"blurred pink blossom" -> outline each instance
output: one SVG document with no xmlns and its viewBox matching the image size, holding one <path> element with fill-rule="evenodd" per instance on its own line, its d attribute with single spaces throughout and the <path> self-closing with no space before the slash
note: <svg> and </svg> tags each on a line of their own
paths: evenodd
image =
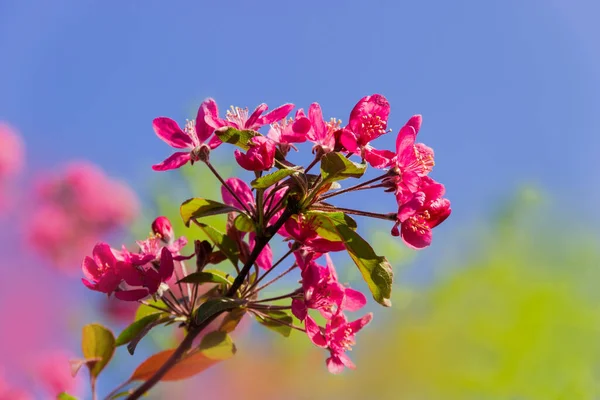
<svg viewBox="0 0 600 400">
<path fill-rule="evenodd" d="M 0 180 L 10 177 L 21 171 L 24 165 L 24 145 L 19 133 L 6 123 L 1 121 L 0 122 Z"/>
<path fill-rule="evenodd" d="M 122 228 L 134 220 L 138 210 L 138 200 L 130 188 L 123 183 L 107 177 L 101 169 L 87 162 L 71 162 L 58 174 L 38 177 L 31 213 L 26 224 L 28 242 L 37 253 L 51 262 L 54 266 L 67 271 L 77 271 L 80 261 L 94 244 L 107 234 Z"/>
<path fill-rule="evenodd" d="M 63 351 L 54 351 L 45 353 L 38 357 L 35 363 L 35 381 L 39 383 L 43 391 L 49 398 L 53 398 L 62 392 L 66 392 L 73 395 L 78 392 L 81 374 L 74 378 L 71 374 L 71 369 L 69 360 L 76 358 Z"/>
</svg>

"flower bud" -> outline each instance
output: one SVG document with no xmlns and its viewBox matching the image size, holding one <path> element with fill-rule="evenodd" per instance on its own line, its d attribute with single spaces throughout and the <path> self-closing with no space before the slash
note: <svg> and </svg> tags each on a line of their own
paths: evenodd
<svg viewBox="0 0 600 400">
<path fill-rule="evenodd" d="M 168 218 L 164 217 L 165 216 L 160 216 L 153 221 L 152 226 L 152 230 L 154 234 L 158 236 L 161 240 L 167 244 L 171 244 L 174 238 L 174 234 L 172 226 Z"/>
</svg>

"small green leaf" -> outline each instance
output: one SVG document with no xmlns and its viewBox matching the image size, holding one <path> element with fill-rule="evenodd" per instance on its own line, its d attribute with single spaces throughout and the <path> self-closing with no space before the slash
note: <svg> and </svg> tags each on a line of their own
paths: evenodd
<svg viewBox="0 0 600 400">
<path fill-rule="evenodd" d="M 231 338 L 226 332 L 214 331 L 203 337 L 199 346 L 199 350 L 206 356 L 211 359 L 218 360 L 224 360 L 229 358 L 235 354 L 237 350 L 236 347 Z"/>
<path fill-rule="evenodd" d="M 391 306 L 391 291 L 393 280 L 393 274 L 391 266 L 385 257 L 379 256 L 375 253 L 372 247 L 357 233 L 344 223 L 330 219 L 327 213 L 323 213 L 322 218 L 328 219 L 330 224 L 327 227 L 332 229 L 343 243 L 352 259 L 357 266 L 369 288 L 375 300 L 379 303 L 385 306 Z"/>
<path fill-rule="evenodd" d="M 127 340 L 127 349 L 130 354 L 133 355 L 138 344 L 150 331 L 154 327 L 166 322 L 168 326 L 169 324 L 176 321 L 172 320 L 170 316 L 164 316 L 150 321 L 142 325 L 141 323 L 144 319 L 134 322 L 132 326 L 139 322 L 140 326 L 136 326 L 133 330 L 140 328 L 137 332 L 132 332 L 131 337 L 132 338 L 126 337 L 122 340 Z M 149 319 L 152 317 L 159 317 L 164 314 L 153 314 L 144 318 Z"/>
<path fill-rule="evenodd" d="M 250 130 L 239 130 L 232 127 L 222 127 L 224 128 L 217 129 L 215 133 L 223 143 L 228 143 L 236 145 L 244 150 L 248 150 L 249 146 L 248 144 L 251 138 L 256 136 L 260 136 L 260 133 Z"/>
<path fill-rule="evenodd" d="M 284 311 L 280 310 L 276 310 L 265 313 L 266 317 L 259 315 L 255 315 L 256 320 L 261 324 L 266 327 L 286 337 L 290 336 L 292 329 L 290 325 L 293 323 L 293 317 L 288 313 Z"/>
<path fill-rule="evenodd" d="M 241 301 L 225 297 L 221 297 L 219 298 L 212 298 L 201 304 L 198 308 L 195 313 L 195 320 L 197 325 L 204 323 L 215 315 L 219 314 L 225 311 L 232 310 L 241 306 Z"/>
<path fill-rule="evenodd" d="M 190 221 L 193 219 L 226 213 L 234 211 L 238 211 L 237 208 L 233 207 L 211 200 L 200 198 L 194 198 L 184 201 L 180 207 L 180 213 L 185 225 L 189 227 Z"/>
<path fill-rule="evenodd" d="M 234 309 L 227 313 L 220 326 L 219 331 L 228 333 L 234 331 L 237 326 L 245 314 L 247 310 L 245 309 L 241 308 L 239 309 Z"/>
<path fill-rule="evenodd" d="M 325 181 L 335 181 L 345 179 L 350 177 L 359 178 L 363 175 L 367 167 L 367 163 L 356 163 L 350 160 L 338 152 L 331 152 L 324 155 L 321 159 L 321 175 Z"/>
<path fill-rule="evenodd" d="M 161 314 L 165 312 L 158 310 L 158 309 L 145 304 L 141 304 L 138 308 L 135 315 L 134 321 L 137 321 L 149 315 L 156 314 Z M 159 299 L 159 300 L 148 299 L 144 301 L 151 305 L 165 309 L 169 309 L 163 301 Z"/>
<path fill-rule="evenodd" d="M 351 230 L 356 230 L 357 224 L 355 220 L 346 214 L 339 212 L 332 212 L 310 211 L 305 213 L 306 217 L 312 220 L 311 225 L 316 227 L 317 234 L 325 239 L 332 241 L 342 241 L 336 228 L 336 225 L 347 225 Z"/>
<path fill-rule="evenodd" d="M 198 226 L 221 251 L 232 263 L 236 267 L 239 259 L 239 250 L 237 245 L 233 239 L 210 226 L 203 223 L 198 223 Z"/>
<path fill-rule="evenodd" d="M 122 331 L 120 335 L 117 337 L 115 345 L 120 346 L 128 343 L 132 340 L 149 325 L 159 319 L 162 313 L 155 313 L 146 316 L 140 319 L 135 321 Z"/>
<path fill-rule="evenodd" d="M 63 393 L 58 394 L 57 399 L 58 400 L 78 400 L 77 398 L 65 392 L 61 392 Z"/>
<path fill-rule="evenodd" d="M 289 169 L 280 169 L 274 172 L 260 177 L 256 179 L 251 182 L 251 186 L 256 189 L 265 189 L 275 184 L 281 180 L 300 171 L 300 168 Z"/>
<path fill-rule="evenodd" d="M 93 378 L 97 377 L 106 365 L 110 362 L 115 350 L 115 339 L 113 333 L 105 327 L 99 324 L 88 324 L 83 327 L 82 332 L 82 351 L 85 359 L 99 358 L 99 361 L 92 363 L 88 363 L 88 367 Z"/>
<path fill-rule="evenodd" d="M 218 270 L 205 270 L 201 272 L 195 272 L 188 275 L 182 279 L 178 282 L 185 283 L 195 284 L 210 283 L 229 284 L 233 283 L 233 279 L 230 275 Z"/>
<path fill-rule="evenodd" d="M 235 217 L 234 224 L 235 228 L 242 232 L 252 232 L 256 229 L 255 228 L 253 221 L 245 214 L 240 213 L 236 218 Z"/>
</svg>

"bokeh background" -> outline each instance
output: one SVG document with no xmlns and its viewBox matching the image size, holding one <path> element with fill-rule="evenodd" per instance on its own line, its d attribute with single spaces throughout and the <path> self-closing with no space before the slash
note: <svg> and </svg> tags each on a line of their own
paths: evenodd
<svg viewBox="0 0 600 400">
<path fill-rule="evenodd" d="M 152 133 L 151 119 L 163 115 L 184 122 L 206 96 L 214 97 L 223 111 L 230 105 L 253 107 L 264 101 L 273 107 L 288 101 L 305 108 L 317 100 L 327 116 L 346 120 L 355 101 L 373 92 L 385 95 L 393 106 L 389 125 L 396 131 L 414 113 L 424 114 L 421 140 L 436 150 L 435 179 L 444 183 L 453 208 L 452 218 L 435 230 L 433 246 L 419 253 L 410 251 L 389 235 L 390 226 L 365 222 L 362 227 L 394 264 L 396 277 L 392 309 L 376 308 L 374 324 L 360 334 L 352 356 L 359 368 L 335 377 L 326 372 L 323 353 L 296 331 L 288 340 L 250 324 L 237 336 L 237 356 L 186 383 L 161 384 L 151 398 L 386 399 L 600 399 L 600 294 L 596 289 L 600 276 L 598 151 L 600 147 L 600 49 L 597 44 L 600 3 L 591 0 L 419 1 L 186 2 L 0 0 L 0 338 L 0 398 L 52 398 L 65 385 L 83 398 L 89 397 L 84 375 L 70 382 L 67 359 L 79 356 L 80 326 L 97 320 L 121 330 L 132 311 L 81 286 L 79 263 L 98 239 L 117 246 L 145 236 L 155 215 L 176 216 L 179 203 L 191 195 L 218 198 L 218 187 L 197 165 L 178 172 L 155 173 L 149 168 L 172 151 Z M 155 332 L 133 358 L 121 349 L 98 385 L 104 395 L 153 350 L 174 344 L 171 330 Z M 342 258 L 336 260 L 345 280 L 361 288 L 352 265 Z M 394 204 L 368 196 L 350 199 L 383 211 Z M 236 172 L 225 150 L 215 160 L 228 175 Z M 378 147 L 392 147 L 393 133 L 377 142 Z M 194 238 L 198 233 L 178 227 L 179 233 Z"/>
</svg>

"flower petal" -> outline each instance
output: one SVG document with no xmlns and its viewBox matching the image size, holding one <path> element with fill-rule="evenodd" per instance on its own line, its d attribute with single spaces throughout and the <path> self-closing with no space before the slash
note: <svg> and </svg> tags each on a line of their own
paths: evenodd
<svg viewBox="0 0 600 400">
<path fill-rule="evenodd" d="M 240 200 L 246 205 L 254 206 L 254 199 L 251 188 L 242 180 L 234 177 L 235 178 L 230 178 L 225 181 L 227 185 Z M 243 205 L 235 198 L 225 186 L 222 186 L 221 189 L 222 198 L 225 204 L 232 206 L 242 210 L 244 209 Z"/>
<path fill-rule="evenodd" d="M 281 120 L 287 117 L 287 116 L 295 106 L 290 103 L 288 103 L 276 108 L 270 112 L 259 118 L 258 122 L 262 125 L 267 125 Z"/>
<path fill-rule="evenodd" d="M 115 292 L 115 297 L 121 300 L 128 301 L 137 301 L 142 299 L 149 295 L 149 293 L 147 289 L 135 289 L 131 290 L 121 291 Z"/>
<path fill-rule="evenodd" d="M 161 281 L 164 282 L 168 281 L 172 276 L 174 272 L 174 264 L 173 257 L 170 251 L 165 247 L 162 248 L 160 259 L 160 268 L 159 272 Z"/>
<path fill-rule="evenodd" d="M 174 120 L 166 117 L 160 117 L 153 120 L 153 128 L 158 137 L 160 138 L 172 147 L 180 149 L 193 147 L 193 141 L 179 126 Z"/>
<path fill-rule="evenodd" d="M 325 337 L 321 331 L 321 329 L 312 318 L 310 315 L 307 315 L 305 321 L 305 326 L 306 332 L 312 342 L 316 345 L 320 347 L 327 347 L 327 341 Z"/>
<path fill-rule="evenodd" d="M 416 249 L 421 249 L 427 247 L 431 244 L 432 238 L 432 233 L 431 229 L 427 228 L 423 228 L 423 229 L 415 227 L 407 221 L 407 222 L 401 224 L 401 236 L 406 245 L 411 248 Z"/>
<path fill-rule="evenodd" d="M 190 152 L 176 152 L 165 160 L 159 164 L 153 165 L 152 169 L 156 171 L 164 171 L 178 168 L 190 161 L 191 157 Z"/>
<path fill-rule="evenodd" d="M 350 311 L 357 311 L 366 305 L 367 301 L 365 295 L 361 292 L 350 288 L 346 288 L 344 295 L 344 300 L 342 304 L 342 309 Z"/>
</svg>

